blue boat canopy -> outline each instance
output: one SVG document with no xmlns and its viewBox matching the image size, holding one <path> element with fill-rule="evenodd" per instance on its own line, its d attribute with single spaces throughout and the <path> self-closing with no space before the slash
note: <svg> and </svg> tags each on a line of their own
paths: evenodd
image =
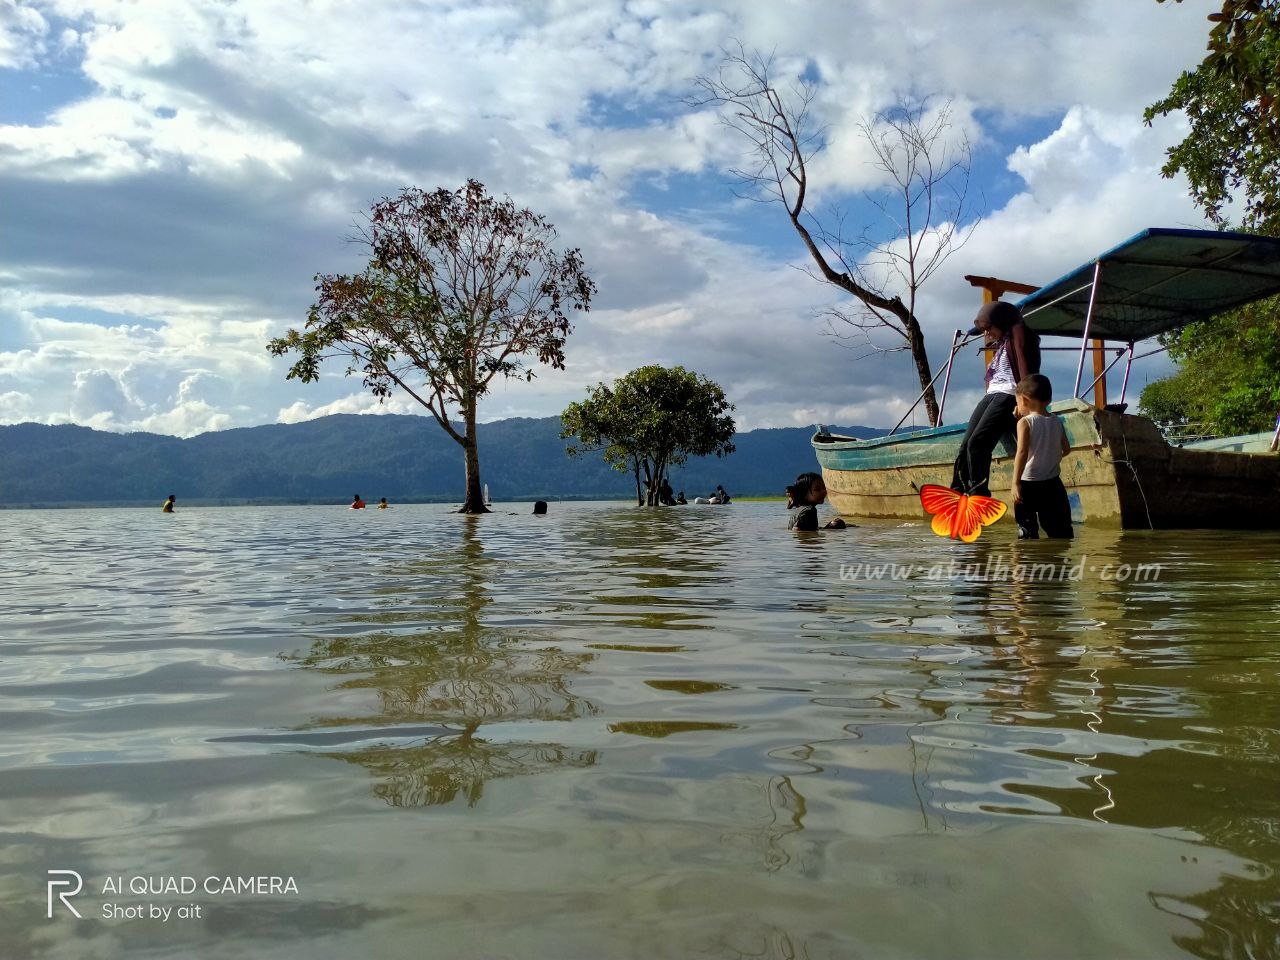
<svg viewBox="0 0 1280 960">
<path fill-rule="evenodd" d="M 1143 340 L 1227 310 L 1280 293 L 1280 239 L 1237 233 L 1183 229 L 1149 228 L 1021 300 L 1018 305 L 1028 326 L 1042 334 L 1084 337 L 1091 298 L 1094 302 L 1092 318 L 1088 320 L 1088 337 L 1132 342 Z M 1099 281 L 1094 297 L 1095 274 Z"/>
</svg>

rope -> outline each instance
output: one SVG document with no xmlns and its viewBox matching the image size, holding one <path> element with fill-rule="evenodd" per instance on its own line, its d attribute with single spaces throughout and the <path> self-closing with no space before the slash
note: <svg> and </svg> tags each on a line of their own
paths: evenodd
<svg viewBox="0 0 1280 960">
<path fill-rule="evenodd" d="M 1154 525 L 1150 515 L 1149 505 L 1136 468 L 1130 459 L 1127 444 L 1127 439 L 1122 426 L 1121 433 L 1121 438 L 1124 445 L 1125 459 L 1110 459 L 1103 457 L 1104 462 L 1115 464 L 1121 464 L 1127 466 L 1130 470 L 1143 502 L 1145 512 L 1147 517 L 1149 529 L 1154 530 Z"/>
</svg>

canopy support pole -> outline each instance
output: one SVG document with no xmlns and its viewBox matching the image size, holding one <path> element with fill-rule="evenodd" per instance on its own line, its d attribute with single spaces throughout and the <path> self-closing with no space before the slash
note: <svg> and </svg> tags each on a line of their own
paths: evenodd
<svg viewBox="0 0 1280 960">
<path fill-rule="evenodd" d="M 904 423 L 924 398 L 929 388 L 931 388 L 944 373 L 949 373 L 950 367 L 950 363 L 943 369 L 938 371 L 931 380 L 925 389 L 916 399 L 896 425 L 885 436 L 892 436 Z"/>
<path fill-rule="evenodd" d="M 1098 371 L 1095 380 L 1085 389 L 1095 388 L 1101 383 L 1105 385 L 1105 374 L 1126 354 L 1123 348 L 1116 350 L 1116 355 L 1108 365 L 1107 363 L 1104 369 Z M 1106 407 L 1106 396 L 1105 389 L 1102 393 L 1101 404 L 1095 403 L 1095 406 Z M 1095 350 L 1095 357 L 1100 355 L 1097 351 L 1098 348 L 1091 348 Z M 1103 341 L 1094 341 L 1100 345 Z M 1100 363 L 1096 363 L 1095 366 L 1100 366 Z M 1098 396 L 1095 391 L 1095 398 Z"/>
<path fill-rule="evenodd" d="M 958 343 L 964 335 L 962 329 L 956 329 L 953 334 L 949 358 L 943 383 L 942 394 L 939 402 L 937 426 L 942 426 L 944 422 L 942 417 L 946 402 L 951 372 L 955 357 L 958 350 Z"/>
<path fill-rule="evenodd" d="M 1086 353 L 1088 349 L 1090 328 L 1100 283 L 1102 263 L 1100 260 L 1095 262 L 1094 276 L 1083 330 L 1077 374 L 1073 391 L 1073 396 L 1079 399 Z"/>
<path fill-rule="evenodd" d="M 1120 403 L 1124 404 L 1131 369 L 1134 361 L 1134 341 L 1129 341 L 1128 346 L 1128 357 L 1122 382 L 1120 396 Z"/>
</svg>

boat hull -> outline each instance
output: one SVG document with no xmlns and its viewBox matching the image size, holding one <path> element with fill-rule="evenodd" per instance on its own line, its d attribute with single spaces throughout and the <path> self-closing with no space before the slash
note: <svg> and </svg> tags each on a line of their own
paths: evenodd
<svg viewBox="0 0 1280 960">
<path fill-rule="evenodd" d="M 1053 404 L 1050 409 L 1061 417 L 1071 448 L 1062 463 L 1062 477 L 1068 491 L 1074 522 L 1130 529 L 1223 528 L 1280 528 L 1280 455 L 1171 447 L 1147 418 L 1112 412 L 1074 399 Z M 949 485 L 965 426 L 961 424 L 866 440 L 814 436 L 813 445 L 833 507 L 844 517 L 920 519 L 924 516 L 917 491 L 925 484 Z M 989 482 L 994 495 L 1008 502 L 1012 479 L 1012 443 L 997 446 Z"/>
</svg>

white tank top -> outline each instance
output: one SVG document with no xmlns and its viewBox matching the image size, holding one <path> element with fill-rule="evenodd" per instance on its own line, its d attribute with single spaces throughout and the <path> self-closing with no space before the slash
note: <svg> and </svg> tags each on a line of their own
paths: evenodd
<svg viewBox="0 0 1280 960">
<path fill-rule="evenodd" d="M 1029 456 L 1020 479 L 1031 481 L 1047 480 L 1059 476 L 1062 456 L 1062 440 L 1065 434 L 1060 419 L 1053 415 L 1044 415 L 1036 413 L 1029 413 L 1023 418 L 1028 424 L 1028 435 Z"/>
</svg>

